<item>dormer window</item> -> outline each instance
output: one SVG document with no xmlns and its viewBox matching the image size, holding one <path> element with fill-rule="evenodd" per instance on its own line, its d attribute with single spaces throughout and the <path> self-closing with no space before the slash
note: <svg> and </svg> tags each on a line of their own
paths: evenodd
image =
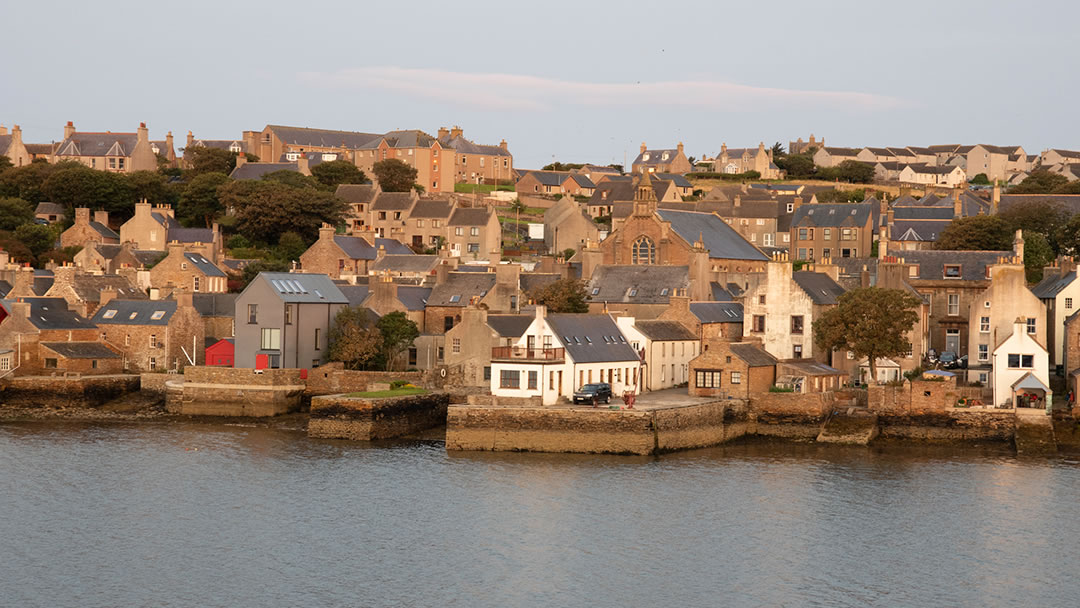
<svg viewBox="0 0 1080 608">
<path fill-rule="evenodd" d="M 229 148 L 229 152 L 237 153 L 241 152 L 241 146 L 237 143 L 234 142 Z"/>
<path fill-rule="evenodd" d="M 668 153 L 664 153 L 662 156 L 662 160 L 666 161 L 667 160 L 669 159 L 669 155 Z"/>
<path fill-rule="evenodd" d="M 286 160 L 289 161 L 297 161 L 300 155 L 299 153 L 295 152 L 290 152 L 286 153 Z"/>
<path fill-rule="evenodd" d="M 650 154 L 646 153 L 642 156 L 643 161 L 648 161 L 650 158 Z"/>
<path fill-rule="evenodd" d="M 944 267 L 944 278 L 961 278 L 961 273 L 962 267 L 958 264 L 946 264 Z"/>
</svg>

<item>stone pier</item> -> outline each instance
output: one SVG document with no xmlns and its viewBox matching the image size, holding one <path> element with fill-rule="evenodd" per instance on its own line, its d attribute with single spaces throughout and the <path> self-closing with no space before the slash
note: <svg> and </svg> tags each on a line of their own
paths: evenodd
<svg viewBox="0 0 1080 608">
<path fill-rule="evenodd" d="M 309 437 L 334 439 L 365 440 L 386 439 L 399 437 L 442 425 L 446 422 L 449 397 L 446 393 L 430 394 L 385 398 L 350 397 L 346 395 L 317 396 L 312 399 L 308 433 Z"/>
</svg>

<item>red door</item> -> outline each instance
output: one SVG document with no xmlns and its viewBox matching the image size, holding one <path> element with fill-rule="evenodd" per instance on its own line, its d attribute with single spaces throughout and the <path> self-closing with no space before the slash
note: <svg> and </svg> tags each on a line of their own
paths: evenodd
<svg viewBox="0 0 1080 608">
<path fill-rule="evenodd" d="M 269 363 L 269 359 L 267 354 L 256 354 L 255 369 L 262 370 L 268 368 Z"/>
</svg>

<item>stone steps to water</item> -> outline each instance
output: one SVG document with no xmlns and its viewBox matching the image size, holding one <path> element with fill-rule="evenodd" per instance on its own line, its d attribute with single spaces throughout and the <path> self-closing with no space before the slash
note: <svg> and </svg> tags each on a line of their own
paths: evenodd
<svg viewBox="0 0 1080 608">
<path fill-rule="evenodd" d="M 823 424 L 816 441 L 823 443 L 858 445 L 868 445 L 879 433 L 878 416 L 860 408 L 849 407 L 845 410 L 839 410 L 833 411 Z"/>
<path fill-rule="evenodd" d="M 1025 413 L 1017 412 L 1015 441 L 1018 454 L 1031 455 L 1057 454 L 1057 446 L 1051 417 L 1039 412 Z"/>
</svg>

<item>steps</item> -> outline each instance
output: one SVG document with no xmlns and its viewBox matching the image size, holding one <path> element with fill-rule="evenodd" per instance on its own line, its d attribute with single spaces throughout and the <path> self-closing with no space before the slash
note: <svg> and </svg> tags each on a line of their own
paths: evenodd
<svg viewBox="0 0 1080 608">
<path fill-rule="evenodd" d="M 849 407 L 843 410 L 836 410 L 826 419 L 816 440 L 821 443 L 826 443 L 856 445 L 867 445 L 879 434 L 878 417 L 863 408 Z"/>
<path fill-rule="evenodd" d="M 1016 417 L 1016 428 L 1015 441 L 1018 454 L 1025 455 L 1051 455 L 1057 453 L 1057 444 L 1051 417 L 1045 414 L 1044 410 L 1026 410 L 1018 407 Z"/>
</svg>

